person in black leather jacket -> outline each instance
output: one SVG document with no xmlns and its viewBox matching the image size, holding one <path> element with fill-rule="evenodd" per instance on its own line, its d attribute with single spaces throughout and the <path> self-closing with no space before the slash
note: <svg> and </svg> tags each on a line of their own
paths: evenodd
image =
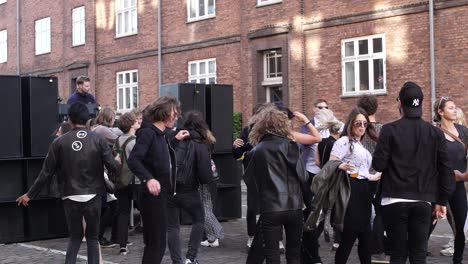
<svg viewBox="0 0 468 264">
<path fill-rule="evenodd" d="M 77 255 L 83 236 L 82 217 L 86 220 L 87 225 L 85 234 L 88 247 L 88 263 L 99 264 L 99 249 L 98 238 L 101 204 L 101 196 L 105 195 L 104 174 L 104 166 L 112 173 L 116 173 L 118 166 L 106 141 L 95 133 L 86 129 L 85 125 L 89 117 L 88 108 L 83 104 L 78 102 L 71 105 L 68 111 L 68 115 L 72 130 L 54 140 L 50 147 L 42 169 L 34 184 L 27 193 L 17 199 L 18 204 L 27 206 L 29 200 L 35 198 L 45 184 L 56 172 L 60 194 L 63 200 L 63 204 L 70 236 L 65 263 L 70 264 L 76 262 Z"/>
<path fill-rule="evenodd" d="M 254 147 L 251 151 L 249 164 L 244 175 L 244 179 L 249 188 L 255 188 L 259 194 L 260 214 L 253 242 L 247 258 L 247 263 L 262 263 L 266 257 L 266 263 L 280 263 L 280 254 L 278 245 L 283 225 L 286 231 L 286 254 L 287 264 L 300 263 L 300 252 L 303 221 L 302 206 L 303 208 L 302 186 L 307 180 L 307 174 L 303 162 L 300 157 L 299 145 L 293 140 L 288 117 L 285 113 L 275 109 L 263 110 L 253 128 L 248 138 Z"/>
<path fill-rule="evenodd" d="M 135 145 L 128 159 L 128 165 L 130 169 L 142 182 L 139 193 L 139 201 L 142 218 L 144 223 L 143 232 L 145 246 L 143 256 L 142 263 L 147 263 L 156 264 L 161 263 L 166 247 L 167 215 L 166 203 L 167 201 L 167 196 L 174 193 L 176 166 L 174 150 L 177 140 L 181 140 L 190 134 L 185 130 L 179 131 L 175 137 L 171 137 L 171 131 L 167 128 L 172 128 L 177 120 L 180 113 L 180 103 L 175 97 L 169 96 L 159 97 L 159 98 L 145 109 L 144 113 L 145 117 L 140 129 L 136 133 L 137 137 Z"/>
</svg>

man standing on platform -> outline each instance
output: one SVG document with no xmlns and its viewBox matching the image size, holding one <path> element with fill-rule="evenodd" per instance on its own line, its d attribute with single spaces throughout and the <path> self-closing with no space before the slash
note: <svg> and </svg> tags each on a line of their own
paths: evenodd
<svg viewBox="0 0 468 264">
<path fill-rule="evenodd" d="M 80 102 L 84 104 L 97 104 L 93 95 L 89 93 L 90 87 L 90 78 L 86 76 L 79 76 L 76 81 L 76 90 L 70 97 L 67 102 L 68 106 L 76 102 Z"/>
</svg>

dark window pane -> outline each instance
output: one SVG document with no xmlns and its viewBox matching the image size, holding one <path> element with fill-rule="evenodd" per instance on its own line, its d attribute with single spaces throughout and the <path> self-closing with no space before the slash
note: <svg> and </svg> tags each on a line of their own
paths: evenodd
<svg viewBox="0 0 468 264">
<path fill-rule="evenodd" d="M 270 55 L 268 59 L 268 77 L 270 78 L 272 78 L 276 77 L 275 63 L 275 59 L 273 55 Z"/>
<path fill-rule="evenodd" d="M 204 16 L 205 14 L 205 0 L 199 0 L 199 16 Z"/>
<path fill-rule="evenodd" d="M 126 103 L 125 107 L 126 109 L 130 109 L 130 104 L 131 106 L 130 102 L 131 98 L 130 97 L 130 87 L 126 87 L 128 88 L 125 88 L 125 99 Z"/>
<path fill-rule="evenodd" d="M 383 51 L 382 38 L 377 38 L 373 39 L 373 53 L 378 53 Z"/>
<path fill-rule="evenodd" d="M 215 12 L 214 0 L 208 0 L 208 14 L 214 14 Z"/>
<path fill-rule="evenodd" d="M 277 64 L 276 62 L 277 69 L 276 67 L 277 71 L 277 77 L 281 77 L 282 75 L 282 69 L 281 60 L 281 56 L 280 56 L 276 58 L 276 59 Z"/>
<path fill-rule="evenodd" d="M 368 40 L 366 39 L 364 40 L 360 40 L 358 41 L 359 49 L 359 55 L 363 55 L 368 54 Z"/>
<path fill-rule="evenodd" d="M 346 42 L 345 45 L 345 56 L 354 56 L 354 42 Z"/>
<path fill-rule="evenodd" d="M 363 61 L 359 61 L 359 67 L 360 85 L 360 91 L 364 91 L 369 90 L 369 61 L 365 60 Z"/>
<path fill-rule="evenodd" d="M 374 67 L 373 65 L 374 71 L 374 88 L 375 90 L 384 89 L 384 82 L 383 63 L 383 59 L 374 59 L 373 64 L 374 62 Z"/>
<path fill-rule="evenodd" d="M 272 87 L 266 88 L 269 89 L 269 101 L 271 102 L 282 101 L 283 97 L 282 96 L 282 87 L 280 86 L 276 86 Z"/>
</svg>

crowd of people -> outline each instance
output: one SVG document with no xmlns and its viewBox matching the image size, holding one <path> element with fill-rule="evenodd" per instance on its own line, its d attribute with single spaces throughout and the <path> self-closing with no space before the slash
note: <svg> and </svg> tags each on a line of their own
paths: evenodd
<svg viewBox="0 0 468 264">
<path fill-rule="evenodd" d="M 377 121 L 378 99 L 372 95 L 362 95 L 342 123 L 329 108 L 327 100 L 319 99 L 314 102 L 313 117 L 291 111 L 280 102 L 258 104 L 253 109 L 251 117 L 233 144 L 233 156 L 244 164 L 243 178 L 247 187 L 247 264 L 280 263 L 280 254 L 284 252 L 287 263 L 321 263 L 319 238 L 323 235 L 327 242 L 332 242 L 336 264 L 347 263 L 353 245 L 358 240 L 357 252 L 361 263 L 405 263 L 408 257 L 411 263 L 425 263 L 428 239 L 438 220 L 447 215 L 454 234 L 454 241 L 440 253 L 453 256 L 453 264 L 462 263 L 465 240 L 464 227 L 467 215 L 467 199 L 464 181 L 468 181 L 467 162 L 468 131 L 462 112 L 451 98 L 441 97 L 433 104 L 434 120 L 429 122 L 422 120 L 422 104 L 424 96 L 420 87 L 411 81 L 402 86 L 395 106 L 402 118 L 384 125 Z M 54 190 L 54 195 L 62 199 L 70 235 L 65 263 L 75 263 L 81 242 L 87 242 L 88 263 L 103 263 L 99 247 L 116 247 L 121 255 L 130 254 L 129 228 L 132 208 L 137 208 L 144 241 L 143 263 L 161 263 L 167 244 L 173 264 L 199 263 L 197 256 L 200 246 L 218 247 L 224 236 L 224 230 L 213 213 L 211 190 L 218 177 L 212 153 L 216 140 L 200 111 L 186 112 L 180 127 L 174 127 L 182 115 L 179 100 L 170 96 L 159 97 L 142 111 L 133 110 L 117 117 L 112 107 L 103 107 L 96 118 L 91 119 L 86 104 L 96 102 L 89 92 L 89 77 L 80 77 L 77 81 L 77 90 L 69 99 L 68 122 L 59 125 L 39 176 L 29 191 L 16 200 L 26 207 L 45 185 Z M 180 238 L 181 210 L 188 213 L 192 226 L 186 254 L 182 255 Z"/>
</svg>

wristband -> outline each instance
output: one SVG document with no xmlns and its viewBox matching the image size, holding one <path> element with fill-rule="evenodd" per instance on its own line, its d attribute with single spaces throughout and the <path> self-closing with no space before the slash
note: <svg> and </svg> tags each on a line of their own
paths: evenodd
<svg viewBox="0 0 468 264">
<path fill-rule="evenodd" d="M 303 125 L 306 126 L 309 124 L 311 124 L 311 123 L 310 119 L 308 122 Z"/>
</svg>

